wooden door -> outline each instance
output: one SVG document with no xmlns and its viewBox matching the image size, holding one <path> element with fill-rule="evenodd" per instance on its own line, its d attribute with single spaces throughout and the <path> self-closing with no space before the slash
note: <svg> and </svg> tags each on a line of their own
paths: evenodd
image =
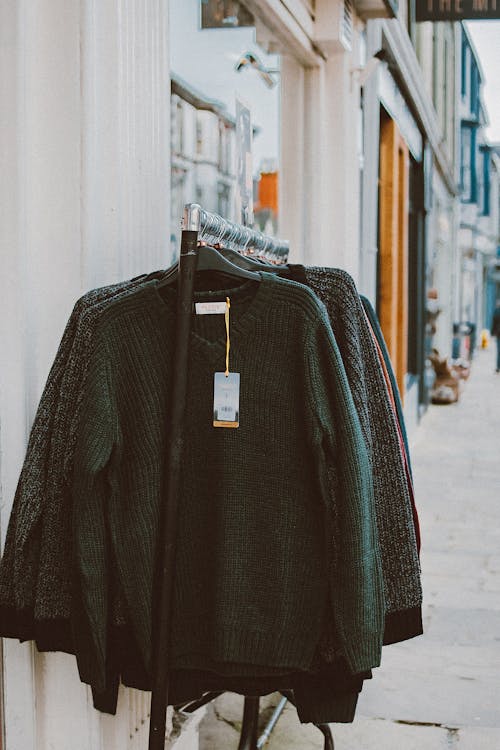
<svg viewBox="0 0 500 750">
<path fill-rule="evenodd" d="M 404 398 L 404 383 L 407 370 L 408 340 L 408 228 L 409 154 L 408 147 L 402 137 L 395 121 L 383 111 L 381 120 L 380 139 L 379 221 L 379 263 L 378 286 L 378 312 L 381 326 L 388 348 L 402 398 Z"/>
</svg>

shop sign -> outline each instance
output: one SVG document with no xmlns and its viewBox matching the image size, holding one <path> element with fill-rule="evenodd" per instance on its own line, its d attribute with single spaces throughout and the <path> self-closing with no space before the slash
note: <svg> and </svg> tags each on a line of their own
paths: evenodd
<svg viewBox="0 0 500 750">
<path fill-rule="evenodd" d="M 250 26 L 254 26 L 255 22 L 253 16 L 241 3 L 236 0 L 201 0 L 201 29 L 222 28 L 230 28 Z"/>
<path fill-rule="evenodd" d="M 492 19 L 500 19 L 500 0 L 416 0 L 416 21 L 461 21 L 467 19 L 485 20 Z"/>
</svg>

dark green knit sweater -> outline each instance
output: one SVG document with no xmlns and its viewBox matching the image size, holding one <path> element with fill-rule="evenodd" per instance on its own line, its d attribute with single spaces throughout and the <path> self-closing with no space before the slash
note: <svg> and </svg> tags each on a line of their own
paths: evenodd
<svg viewBox="0 0 500 750">
<path fill-rule="evenodd" d="M 241 373 L 240 428 L 231 430 L 212 427 L 213 373 L 224 370 L 225 329 L 222 315 L 194 316 L 191 339 L 184 451 L 177 546 L 171 667 L 204 667 L 207 661 L 237 663 L 297 670 L 310 668 L 320 636 L 328 598 L 334 615 L 336 639 L 353 673 L 379 665 L 384 621 L 384 606 L 370 469 L 358 419 L 325 309 L 305 287 L 262 273 L 262 282 L 248 282 L 237 290 L 203 295 L 203 299 L 231 299 L 231 370 Z M 152 628 L 157 600 L 154 577 L 164 486 L 164 460 L 168 437 L 169 392 L 174 367 L 175 290 L 151 283 L 109 306 L 98 325 L 86 386 L 74 468 L 73 523 L 76 575 L 83 611 L 72 621 L 81 678 L 102 690 L 105 684 L 106 636 L 109 624 L 112 570 L 124 595 L 128 617 L 147 668 L 151 667 Z M 334 536 L 338 569 L 327 559 L 325 535 Z M 333 500 L 326 467 L 335 465 L 337 494 Z"/>
</svg>

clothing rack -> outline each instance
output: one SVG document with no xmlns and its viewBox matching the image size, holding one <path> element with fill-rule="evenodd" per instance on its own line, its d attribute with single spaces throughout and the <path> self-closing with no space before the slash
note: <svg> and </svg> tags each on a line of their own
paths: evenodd
<svg viewBox="0 0 500 750">
<path fill-rule="evenodd" d="M 158 627 L 155 637 L 155 646 L 148 750 L 164 750 L 169 686 L 169 644 L 175 559 L 176 528 L 180 474 L 184 440 L 183 423 L 186 401 L 188 356 L 195 274 L 197 265 L 197 250 L 199 243 L 219 245 L 237 252 L 262 258 L 272 263 L 286 264 L 289 250 L 288 242 L 274 239 L 250 228 L 236 224 L 201 208 L 198 204 L 187 204 L 184 209 L 179 262 L 175 354 L 175 367 L 173 375 L 170 422 L 170 440 L 166 457 L 165 475 L 168 479 L 162 523 L 162 549 L 158 572 L 160 591 Z M 280 702 L 262 735 L 258 737 L 259 697 L 245 696 L 243 720 L 238 750 L 256 750 L 264 745 L 289 699 L 292 703 L 292 694 L 286 693 Z M 184 712 L 189 713 L 208 703 L 220 694 L 211 692 L 181 708 Z M 333 739 L 328 725 L 317 725 L 325 738 L 324 750 L 334 750 Z"/>
<path fill-rule="evenodd" d="M 214 213 L 206 211 L 196 204 L 187 204 L 184 211 L 183 226 L 187 227 L 186 222 L 190 222 L 190 225 L 199 227 L 199 241 L 221 246 L 248 255 L 254 255 L 262 258 L 272 263 L 286 263 L 289 252 L 289 242 L 266 235 L 245 226 L 231 222 Z"/>
</svg>

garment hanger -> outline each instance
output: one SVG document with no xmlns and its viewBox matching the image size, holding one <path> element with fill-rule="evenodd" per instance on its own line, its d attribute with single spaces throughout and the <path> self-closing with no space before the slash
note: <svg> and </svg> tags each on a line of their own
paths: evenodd
<svg viewBox="0 0 500 750">
<path fill-rule="evenodd" d="M 260 273 L 241 266 L 237 265 L 227 258 L 218 250 L 208 245 L 199 245 L 197 252 L 197 264 L 196 271 L 208 271 L 217 272 L 239 278 L 249 279 L 255 281 L 261 281 Z M 178 274 L 178 263 L 168 269 L 165 275 L 160 281 L 158 285 L 160 288 L 177 280 Z"/>
<path fill-rule="evenodd" d="M 266 270 L 266 272 L 276 273 L 288 270 L 287 265 L 277 265 L 268 260 L 264 257 L 255 255 L 245 255 L 234 250 L 221 247 L 222 248 L 217 248 L 224 256 L 236 265 L 238 265 L 249 270 Z"/>
<path fill-rule="evenodd" d="M 286 264 L 277 265 L 260 256 L 245 255 L 232 249 L 218 246 L 214 247 L 210 245 L 209 248 L 217 252 L 237 267 L 251 271 L 259 271 L 264 270 L 267 272 L 282 275 L 286 275 L 289 269 Z M 164 275 L 161 280 L 160 284 L 167 284 L 174 280 L 177 276 L 178 265 L 176 262 L 166 270 Z M 201 246 L 198 251 L 200 251 L 205 246 Z M 203 270 L 198 265 L 197 270 Z"/>
<path fill-rule="evenodd" d="M 216 249 L 226 258 L 239 267 L 245 268 L 248 270 L 262 270 L 263 267 L 267 268 L 269 264 L 263 259 L 259 257 L 250 255 L 245 255 L 235 250 L 221 246 L 217 246 Z"/>
</svg>

